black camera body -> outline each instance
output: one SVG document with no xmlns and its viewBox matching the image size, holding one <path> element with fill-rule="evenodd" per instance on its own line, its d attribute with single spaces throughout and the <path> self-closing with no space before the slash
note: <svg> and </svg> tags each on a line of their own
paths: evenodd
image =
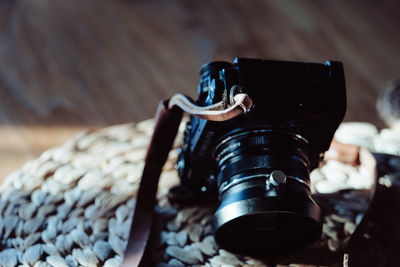
<svg viewBox="0 0 400 267">
<path fill-rule="evenodd" d="M 177 167 L 181 182 L 180 188 L 189 196 L 202 200 L 210 196 L 218 196 L 221 203 L 213 218 L 213 225 L 216 242 L 223 248 L 241 254 L 258 256 L 279 255 L 287 253 L 310 244 L 319 238 L 321 233 L 320 210 L 311 197 L 309 175 L 311 170 L 317 167 L 325 152 L 329 147 L 335 131 L 345 115 L 346 105 L 345 82 L 342 63 L 329 61 L 325 64 L 275 61 L 256 59 L 238 58 L 232 63 L 218 61 L 205 64 L 200 71 L 201 76 L 196 105 L 207 106 L 222 101 L 228 105 L 234 95 L 241 92 L 249 95 L 254 105 L 245 113 L 233 119 L 221 122 L 208 121 L 191 116 L 184 133 L 184 140 L 177 163 Z"/>
</svg>

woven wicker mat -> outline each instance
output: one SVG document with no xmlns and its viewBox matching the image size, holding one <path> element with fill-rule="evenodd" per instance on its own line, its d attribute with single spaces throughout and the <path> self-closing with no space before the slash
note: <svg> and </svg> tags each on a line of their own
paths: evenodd
<svg viewBox="0 0 400 267">
<path fill-rule="evenodd" d="M 135 202 L 134 197 L 137 190 L 143 164 L 143 160 L 152 130 L 152 121 L 148 120 L 135 125 L 131 124 L 115 126 L 97 131 L 78 134 L 63 145 L 49 150 L 7 177 L 0 190 L 0 229 L 1 239 L 0 266 L 119 266 L 126 246 Z M 174 150 L 170 151 L 170 156 L 162 174 L 159 193 L 159 200 L 150 256 L 152 263 L 161 266 L 266 266 L 261 262 L 254 259 L 236 256 L 220 248 L 215 243 L 211 232 L 210 221 L 213 212 L 207 207 L 172 207 L 164 197 L 170 187 L 179 182 L 173 167 L 178 153 Z M 351 191 L 333 200 L 336 209 L 325 214 L 323 236 L 319 246 L 324 246 L 331 251 L 340 251 L 362 216 L 368 204 L 368 191 L 364 190 Z M 362 170 L 353 167 L 332 163 L 317 171 L 313 175 L 317 189 L 326 187 L 326 182 L 332 183 L 329 172 L 336 171 L 335 177 L 341 180 L 337 184 L 343 184 L 344 179 L 351 181 L 362 175 Z M 182 138 L 178 136 L 175 149 Z"/>
</svg>

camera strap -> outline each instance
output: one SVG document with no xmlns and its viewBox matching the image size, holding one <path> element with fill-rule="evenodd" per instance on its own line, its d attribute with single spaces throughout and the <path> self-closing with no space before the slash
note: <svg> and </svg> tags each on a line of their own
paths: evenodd
<svg viewBox="0 0 400 267">
<path fill-rule="evenodd" d="M 154 215 L 154 207 L 156 203 L 156 196 L 159 178 L 170 151 L 173 145 L 182 117 L 184 110 L 190 114 L 206 120 L 221 121 L 227 120 L 235 117 L 249 110 L 252 105 L 252 101 L 248 95 L 241 93 L 235 95 L 231 101 L 234 104 L 230 106 L 222 101 L 213 105 L 204 107 L 197 106 L 187 97 L 180 94 L 175 95 L 170 99 L 161 102 L 156 112 L 154 129 L 145 159 L 145 163 L 139 188 L 136 199 L 136 205 L 134 213 L 129 237 L 124 259 L 121 266 L 126 267 L 130 267 L 145 266 L 144 259 Z"/>
<path fill-rule="evenodd" d="M 176 94 L 170 99 L 168 108 L 173 108 L 171 107 L 176 106 L 188 113 L 201 119 L 209 120 L 214 121 L 225 121 L 233 118 L 249 110 L 252 105 L 252 100 L 247 94 L 239 93 L 234 95 L 231 101 L 234 104 L 230 106 L 223 101 L 221 101 L 215 104 L 207 106 L 199 106 L 194 104 L 188 97 L 181 94 Z"/>
</svg>

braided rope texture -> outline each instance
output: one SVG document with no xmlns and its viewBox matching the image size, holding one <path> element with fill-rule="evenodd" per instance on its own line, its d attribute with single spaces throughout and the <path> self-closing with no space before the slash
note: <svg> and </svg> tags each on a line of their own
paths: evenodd
<svg viewBox="0 0 400 267">
<path fill-rule="evenodd" d="M 0 188 L 0 227 L 2 251 L 0 253 L 0 266 L 91 266 L 101 266 L 114 267 L 120 265 L 127 242 L 135 201 L 134 197 L 138 187 L 144 158 L 152 129 L 152 121 L 147 121 L 134 125 L 125 125 L 108 128 L 94 132 L 81 133 L 69 140 L 62 146 L 48 150 L 38 158 L 29 162 L 19 170 L 9 175 Z"/>
<path fill-rule="evenodd" d="M 46 151 L 38 158 L 29 162 L 19 170 L 10 174 L 5 180 L 0 189 L 0 229 L 1 239 L 0 266 L 41 266 L 71 267 L 82 266 L 87 267 L 98 266 L 115 267 L 121 264 L 124 251 L 126 247 L 135 203 L 135 197 L 144 163 L 144 158 L 152 131 L 153 121 L 149 120 L 136 124 L 128 124 L 115 126 L 92 132 L 81 133 L 67 141 L 64 145 Z M 174 167 L 177 156 L 176 148 L 180 145 L 183 130 L 181 126 L 176 142 L 162 173 L 158 194 L 159 202 L 156 212 L 157 219 L 154 227 L 150 257 L 153 263 L 159 266 L 266 266 L 261 262 L 254 259 L 236 256 L 218 247 L 212 236 L 210 222 L 212 214 L 211 209 L 206 207 L 187 207 L 171 206 L 166 197 L 167 190 L 179 182 Z M 333 251 L 341 250 L 367 208 L 368 198 L 364 191 L 351 191 L 331 201 L 341 209 L 326 213 L 324 218 L 323 237 L 320 246 L 326 246 Z M 360 174 L 362 170 L 348 166 L 335 166 L 334 171 L 343 173 L 342 178 Z M 318 181 L 329 180 L 329 175 L 319 170 L 315 176 Z"/>
</svg>

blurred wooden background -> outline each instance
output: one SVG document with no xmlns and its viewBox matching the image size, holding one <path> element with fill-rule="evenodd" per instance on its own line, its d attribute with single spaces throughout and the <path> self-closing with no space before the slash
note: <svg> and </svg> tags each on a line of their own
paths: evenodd
<svg viewBox="0 0 400 267">
<path fill-rule="evenodd" d="M 202 64 L 211 60 L 233 60 L 235 56 L 275 59 L 324 62 L 329 59 L 344 61 L 348 92 L 348 109 L 346 120 L 368 121 L 384 127 L 375 110 L 375 98 L 388 81 L 400 77 L 400 1 L 281 1 L 269 0 L 239 1 L 138 0 L 134 1 L 90 0 L 81 1 L 49 0 L 1 0 L 0 5 L 0 177 L 19 167 L 28 160 L 38 155 L 47 148 L 61 144 L 70 136 L 83 129 L 102 127 L 113 124 L 139 121 L 152 116 L 159 100 L 178 92 L 195 96 L 198 79 L 197 71 Z"/>
</svg>

